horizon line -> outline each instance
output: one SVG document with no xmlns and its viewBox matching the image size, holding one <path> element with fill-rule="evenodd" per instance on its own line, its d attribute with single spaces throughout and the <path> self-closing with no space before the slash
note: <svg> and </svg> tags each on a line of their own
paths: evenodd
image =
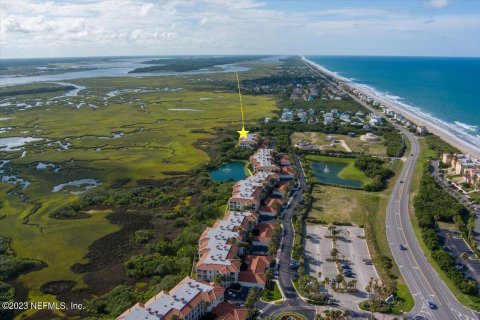
<svg viewBox="0 0 480 320">
<path fill-rule="evenodd" d="M 98 55 L 76 56 L 56 56 L 34 57 L 24 57 L 20 58 L 10 57 L 4 58 L 0 56 L 0 61 L 5 60 L 9 60 L 50 59 L 69 59 L 92 58 L 129 58 L 136 57 L 140 58 L 145 57 L 196 57 L 211 56 L 215 57 L 232 56 L 264 56 L 268 57 L 275 56 L 301 56 L 299 57 L 310 56 L 335 57 L 390 57 L 413 58 L 480 58 L 480 56 L 453 56 L 417 55 L 389 55 L 367 54 L 286 54 L 282 53 L 272 54 L 256 54 L 250 53 L 248 54 L 166 54 L 162 55 L 154 54 L 130 55 Z"/>
</svg>

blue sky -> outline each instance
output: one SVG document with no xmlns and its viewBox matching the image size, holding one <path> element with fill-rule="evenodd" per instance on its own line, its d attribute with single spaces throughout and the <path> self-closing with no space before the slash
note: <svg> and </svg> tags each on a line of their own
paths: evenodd
<svg viewBox="0 0 480 320">
<path fill-rule="evenodd" d="M 480 0 L 413 0 L 397 1 L 281 0 L 272 1 L 252 0 L 44 0 L 16 0 L 12 1 L 0 1 L 0 58 L 66 56 L 203 54 L 249 54 L 364 55 L 463 56 L 480 56 Z"/>
</svg>

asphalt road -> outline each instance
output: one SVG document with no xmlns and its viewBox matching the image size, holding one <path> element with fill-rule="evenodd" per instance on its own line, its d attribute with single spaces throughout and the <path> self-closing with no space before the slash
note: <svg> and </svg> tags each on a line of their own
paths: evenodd
<svg viewBox="0 0 480 320">
<path fill-rule="evenodd" d="M 409 155 L 405 162 L 400 176 L 395 185 L 388 204 L 386 224 L 387 236 L 391 251 L 400 270 L 415 300 L 415 307 L 409 314 L 413 316 L 419 315 L 424 316 L 428 319 L 450 320 L 461 319 L 478 319 L 478 315 L 468 308 L 459 303 L 426 259 L 413 230 L 409 215 L 409 191 L 412 178 L 419 155 L 420 147 L 416 137 L 410 132 L 402 128 L 403 133 L 410 142 L 413 156 Z M 438 307 L 432 310 L 426 306 L 426 301 L 431 301 Z M 406 250 L 400 250 L 400 243 L 405 246 Z"/>
<path fill-rule="evenodd" d="M 292 250 L 294 235 L 294 229 L 292 223 L 292 216 L 293 218 L 295 208 L 297 207 L 305 189 L 306 185 L 305 177 L 297 155 L 294 160 L 298 175 L 298 180 L 300 184 L 300 188 L 293 199 L 290 206 L 285 211 L 282 221 L 284 235 L 282 240 L 278 257 L 279 271 L 278 280 L 286 300 L 283 304 L 278 305 L 267 304 L 260 302 L 256 306 L 262 311 L 263 315 L 270 315 L 272 316 L 285 311 L 295 311 L 306 316 L 309 319 L 313 319 L 315 315 L 315 307 L 307 303 L 300 299 L 292 283 L 292 279 L 295 274 L 290 268 Z"/>
</svg>

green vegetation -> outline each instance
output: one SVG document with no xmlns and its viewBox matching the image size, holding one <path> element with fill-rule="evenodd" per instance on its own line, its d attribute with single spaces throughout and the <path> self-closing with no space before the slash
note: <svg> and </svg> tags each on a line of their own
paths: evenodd
<svg viewBox="0 0 480 320">
<path fill-rule="evenodd" d="M 39 94 L 48 93 L 53 93 L 64 92 L 75 89 L 76 87 L 69 85 L 64 86 L 64 85 L 55 84 L 49 83 L 43 84 L 33 84 L 16 86 L 12 86 L 0 87 L 0 98 L 4 98 L 8 97 L 24 95 L 34 95 L 38 96 Z"/>
<path fill-rule="evenodd" d="M 385 167 L 385 163 L 382 159 L 376 158 L 369 156 L 362 156 L 355 159 L 354 166 L 364 173 L 368 177 L 372 179 L 371 183 L 363 185 L 366 191 L 378 191 L 382 190 L 386 187 L 388 179 L 394 175 L 393 171 Z"/>
<path fill-rule="evenodd" d="M 116 257 L 119 264 L 128 260 L 131 254 L 139 251 L 135 236 L 135 230 L 155 230 L 155 239 L 161 233 L 169 237 L 187 224 L 190 213 L 208 218 L 223 210 L 204 206 L 193 213 L 198 196 L 193 196 L 193 207 L 184 209 L 183 199 L 193 195 L 188 183 L 178 185 L 181 192 L 172 196 L 170 189 L 177 187 L 171 181 L 172 177 L 186 177 L 194 169 L 216 157 L 211 152 L 211 139 L 218 136 L 228 139 L 228 143 L 218 143 L 231 153 L 226 158 L 236 154 L 230 147 L 240 119 L 237 93 L 217 91 L 219 81 L 235 81 L 233 74 L 211 75 L 218 80 L 214 83 L 198 81 L 201 76 L 192 76 L 192 80 L 174 77 L 142 78 L 95 78 L 72 81 L 87 88 L 78 96 L 56 100 L 47 107 L 39 107 L 18 111 L 2 108 L 0 117 L 9 117 L 8 123 L 13 129 L 1 137 L 26 136 L 25 132 L 48 140 L 25 146 L 26 154 L 22 157 L 22 151 L 0 152 L 0 159 L 11 160 L 4 168 L 32 183 L 25 191 L 8 184 L 0 184 L 0 198 L 3 204 L 0 215 L 1 234 L 12 239 L 12 247 L 19 256 L 45 262 L 46 267 L 36 272 L 20 275 L 17 281 L 28 289 L 29 299 L 36 301 L 55 301 L 55 297 L 39 290 L 43 284 L 50 281 L 71 280 L 76 283 L 74 290 L 89 287 L 83 273 L 78 273 L 76 267 L 90 264 L 99 259 L 94 254 L 99 246 L 104 250 L 103 256 L 113 253 L 112 247 L 103 247 L 103 241 L 125 235 L 123 252 Z M 270 115 L 276 103 L 270 96 L 245 96 L 244 103 L 247 126 L 255 119 Z M 97 179 L 103 185 L 80 196 L 69 192 L 83 190 L 78 188 L 53 193 L 52 189 L 57 185 L 83 178 Z M 47 168 L 43 170 L 35 169 L 38 162 L 53 164 L 61 169 Z M 104 107 L 105 94 L 120 89 L 119 94 L 108 99 Z M 69 148 L 59 152 L 57 142 L 70 143 Z M 114 273 L 117 283 L 122 283 L 127 274 Z M 100 107 L 95 109 L 87 106 L 75 108 L 83 101 Z M 15 98 L 24 101 L 38 95 L 20 95 Z M 139 87 L 146 88 L 144 92 L 121 91 Z M 173 208 L 178 206 L 184 212 L 176 217 Z M 112 132 L 124 132 L 123 136 L 113 139 Z M 231 124 L 235 125 L 220 132 L 216 128 Z M 209 178 L 206 174 L 199 183 L 204 184 Z M 28 201 L 23 201 L 16 194 L 22 195 Z M 176 92 L 169 88 L 183 88 Z M 95 267 L 100 269 L 109 267 L 101 265 Z M 226 156 L 218 150 L 220 157 Z"/>
<path fill-rule="evenodd" d="M 307 320 L 307 318 L 301 314 L 293 312 L 284 312 L 279 314 L 273 319 L 278 320 L 290 320 L 288 319 L 295 320 Z"/>
<path fill-rule="evenodd" d="M 147 72 L 168 71 L 183 72 L 213 67 L 219 65 L 231 64 L 249 60 L 256 60 L 264 56 L 238 56 L 234 57 L 230 56 L 231 57 L 221 57 L 205 58 L 201 57 L 193 58 L 175 58 L 152 60 L 142 62 L 145 64 L 158 64 L 160 65 L 138 68 L 136 68 L 128 73 L 142 73 Z"/>
<path fill-rule="evenodd" d="M 263 291 L 262 296 L 262 300 L 268 302 L 276 301 L 282 299 L 282 296 L 279 288 L 277 284 L 277 283 L 272 281 L 272 283 L 270 287 L 266 287 Z"/>
<path fill-rule="evenodd" d="M 304 158 L 309 161 L 317 161 L 329 163 L 329 162 L 334 163 L 343 163 L 348 165 L 339 172 L 338 176 L 343 179 L 349 179 L 361 181 L 365 185 L 367 185 L 373 181 L 355 165 L 356 160 L 352 158 L 347 158 L 333 157 L 313 155 L 308 155 Z"/>
<path fill-rule="evenodd" d="M 13 300 L 15 293 L 15 289 L 16 288 L 2 281 L 12 280 L 22 273 L 26 273 L 35 269 L 42 267 L 42 263 L 38 261 L 18 257 L 12 249 L 11 246 L 11 240 L 7 238 L 0 236 L 0 302 L 14 301 Z M 10 317 L 11 315 L 9 310 L 0 309 L 0 317 Z"/>
<path fill-rule="evenodd" d="M 404 154 L 406 147 L 406 145 L 402 135 L 399 133 L 395 131 L 386 131 L 382 133 L 385 140 L 384 141 L 384 145 L 385 143 L 387 149 L 386 150 L 387 155 L 391 157 L 400 157 Z"/>
<path fill-rule="evenodd" d="M 462 293 L 478 297 L 478 287 L 475 281 L 472 281 L 465 278 L 461 271 L 455 268 L 455 259 L 441 247 L 440 240 L 436 232 L 436 221 L 449 222 L 454 222 L 457 227 L 463 234 L 467 234 L 467 225 L 469 217 L 469 212 L 461 204 L 456 201 L 445 191 L 437 185 L 434 179 L 430 174 L 427 167 L 421 179 L 418 193 L 415 198 L 414 207 L 418 225 L 421 231 L 423 242 L 429 250 L 433 259 L 437 262 L 440 267 L 455 284 Z"/>
<path fill-rule="evenodd" d="M 437 158 L 440 158 L 443 153 L 459 153 L 459 150 L 441 139 L 437 136 L 433 135 L 430 135 L 425 137 L 425 142 L 429 150 L 431 150 L 435 153 Z"/>
</svg>

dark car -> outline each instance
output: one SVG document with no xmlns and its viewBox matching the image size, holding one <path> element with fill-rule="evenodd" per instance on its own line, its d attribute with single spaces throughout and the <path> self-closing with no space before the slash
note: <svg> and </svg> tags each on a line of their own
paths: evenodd
<svg viewBox="0 0 480 320">
<path fill-rule="evenodd" d="M 344 270 L 343 274 L 344 274 L 345 277 L 349 277 L 349 278 L 353 277 L 353 274 L 351 270 Z"/>
<path fill-rule="evenodd" d="M 342 269 L 346 270 L 350 269 L 350 266 L 347 264 L 343 264 L 341 265 Z"/>
<path fill-rule="evenodd" d="M 408 249 L 407 248 L 405 245 L 401 244 L 400 245 L 400 250 L 404 251 Z"/>
<path fill-rule="evenodd" d="M 436 309 L 437 308 L 436 303 L 435 305 L 432 301 L 428 300 L 426 303 L 428 307 L 428 308 L 432 309 Z"/>
</svg>

